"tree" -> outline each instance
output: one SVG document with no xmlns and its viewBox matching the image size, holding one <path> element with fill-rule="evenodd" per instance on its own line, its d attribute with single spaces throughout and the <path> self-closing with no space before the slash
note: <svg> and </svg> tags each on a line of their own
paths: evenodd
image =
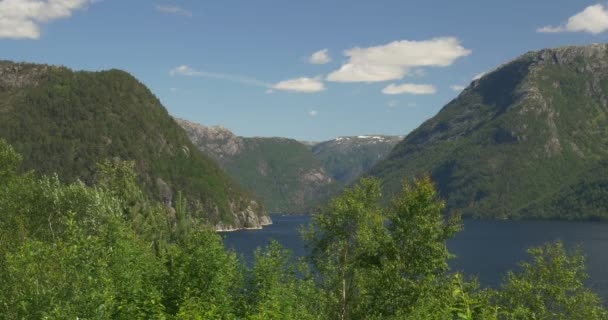
<svg viewBox="0 0 608 320">
<path fill-rule="evenodd" d="M 314 281 L 313 275 L 309 273 L 307 266 L 304 262 L 293 262 L 291 252 L 282 248 L 276 241 L 272 241 L 265 249 L 258 248 L 255 253 L 255 261 L 253 267 L 246 272 L 243 317 L 251 320 L 294 319 L 308 320 L 317 319 L 324 319 L 319 312 L 323 305 L 323 296 Z"/>
<path fill-rule="evenodd" d="M 304 237 L 310 241 L 312 261 L 321 276 L 320 283 L 328 296 L 329 304 L 326 317 L 334 319 L 352 319 L 356 317 L 353 313 L 364 297 L 367 278 L 370 270 L 379 264 L 382 257 L 383 248 L 389 239 L 384 224 L 383 212 L 378 203 L 380 195 L 380 187 L 378 181 L 374 179 L 362 179 L 358 184 L 344 191 L 342 195 L 331 200 L 328 205 L 312 218 L 312 223 L 309 229 L 303 233 Z"/>
<path fill-rule="evenodd" d="M 459 217 L 455 216 L 446 221 L 442 213 L 444 205 L 429 178 L 425 177 L 410 184 L 404 182 L 402 192 L 395 197 L 390 209 L 383 209 L 378 203 L 380 189 L 378 181 L 373 179 L 364 179 L 337 198 L 313 218 L 313 222 L 305 235 L 311 242 L 313 260 L 321 276 L 321 282 L 329 297 L 328 317 L 342 319 L 372 319 L 399 318 L 412 316 L 416 308 L 433 305 L 431 310 L 443 305 L 442 311 L 437 313 L 438 320 L 451 312 L 451 305 L 443 302 L 457 300 L 444 298 L 451 296 L 453 279 L 447 273 L 448 269 L 447 260 L 452 257 L 444 242 L 460 230 Z"/>
<path fill-rule="evenodd" d="M 393 198 L 392 204 L 387 211 L 387 222 L 386 227 L 389 235 L 389 239 L 382 248 L 383 256 L 380 267 L 373 273 L 374 277 L 369 281 L 370 285 L 367 304 L 362 306 L 363 310 L 374 310 L 381 316 L 389 316 L 398 312 L 408 314 L 418 307 L 421 300 L 428 301 L 433 296 L 440 296 L 446 293 L 451 281 L 448 275 L 448 260 L 454 256 L 447 249 L 446 241 L 462 228 L 458 216 L 452 216 L 446 220 L 442 211 L 445 205 L 428 177 L 424 177 L 411 183 L 404 182 L 402 191 Z"/>
<path fill-rule="evenodd" d="M 608 319 L 608 314 L 602 306 L 601 299 L 584 286 L 584 281 L 587 277 L 584 264 L 584 258 L 579 248 L 569 255 L 561 241 L 557 241 L 553 244 L 547 244 L 543 246 L 529 249 L 528 252 L 531 256 L 531 261 L 522 263 L 520 272 L 509 272 L 499 293 L 498 305 L 501 310 L 503 319 L 582 319 L 590 320 L 597 319 Z"/>
<path fill-rule="evenodd" d="M 0 179 L 10 174 L 13 174 L 22 161 L 22 157 L 16 152 L 12 146 L 7 143 L 5 139 L 0 138 Z"/>
<path fill-rule="evenodd" d="M 235 254 L 225 250 L 221 237 L 212 230 L 207 229 L 203 230 L 196 230 L 180 239 L 169 248 L 167 258 L 168 277 L 165 283 L 165 305 L 169 314 L 177 314 L 184 319 L 197 319 L 189 316 L 199 315 L 204 319 L 234 319 L 236 314 L 239 290 L 242 286 L 242 275 L 239 268 L 238 261 Z"/>
</svg>

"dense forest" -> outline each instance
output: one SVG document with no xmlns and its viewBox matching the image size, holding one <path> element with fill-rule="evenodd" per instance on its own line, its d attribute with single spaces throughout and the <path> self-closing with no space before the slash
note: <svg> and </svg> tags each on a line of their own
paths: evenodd
<svg viewBox="0 0 608 320">
<path fill-rule="evenodd" d="M 314 155 L 307 146 L 293 139 L 281 138 L 244 137 L 237 136 L 227 129 L 220 126 L 208 127 L 182 119 L 174 119 L 182 127 L 194 145 L 217 162 L 224 170 L 230 176 L 244 188 L 261 200 L 267 210 L 271 212 L 292 213 L 310 212 L 328 198 L 330 194 L 337 192 L 342 186 L 327 174 L 321 163 Z"/>
<path fill-rule="evenodd" d="M 424 172 L 430 173 L 449 209 L 480 218 L 589 220 L 608 219 L 606 208 L 606 186 L 608 182 L 608 99 L 608 47 L 605 43 L 585 46 L 573 46 L 529 52 L 503 65 L 474 81 L 462 93 L 410 134 L 392 150 L 391 154 L 371 170 L 371 175 L 380 178 L 387 194 L 399 191 L 400 180 L 414 178 Z"/>
<path fill-rule="evenodd" d="M 0 61 L 0 137 L 6 139 L 23 157 L 23 168 L 41 174 L 51 175 L 57 173 L 62 182 L 72 182 L 79 180 L 90 185 L 97 179 L 95 164 L 103 159 L 132 160 L 143 190 L 147 196 L 163 202 L 167 206 L 173 206 L 178 190 L 188 197 L 188 206 L 205 212 L 204 216 L 196 216 L 197 220 L 212 221 L 218 225 L 237 227 L 255 227 L 260 225 L 255 221 L 267 215 L 263 206 L 232 179 L 228 177 L 216 163 L 196 148 L 160 102 L 146 86 L 125 71 L 113 70 L 97 72 L 73 71 L 68 68 L 35 64 Z"/>
<path fill-rule="evenodd" d="M 210 228 L 192 225 L 186 199 L 178 192 L 173 221 L 166 207 L 146 195 L 139 184 L 133 162 L 109 160 L 95 165 L 96 185 L 89 186 L 79 181 L 65 183 L 57 175 L 41 176 L 19 170 L 22 158 L 6 141 L 0 139 L 0 313 L 3 319 L 608 319 L 608 314 L 599 298 L 582 284 L 586 276 L 583 256 L 578 251 L 568 252 L 560 242 L 530 249 L 530 259 L 518 271 L 508 273 L 499 289 L 480 288 L 472 278 L 450 271 L 447 262 L 452 257 L 444 242 L 461 229 L 458 215 L 446 219 L 443 213 L 444 205 L 429 178 L 406 182 L 388 207 L 380 206 L 381 187 L 376 179 L 364 179 L 332 200 L 313 217 L 312 224 L 301 232 L 310 247 L 310 256 L 296 260 L 275 242 L 257 251 L 252 265 L 245 264 L 235 253 L 224 248 L 221 237 Z"/>
</svg>

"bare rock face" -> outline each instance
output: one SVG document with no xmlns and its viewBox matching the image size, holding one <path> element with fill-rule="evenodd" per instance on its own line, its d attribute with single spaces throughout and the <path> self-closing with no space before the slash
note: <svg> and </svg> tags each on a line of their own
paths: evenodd
<svg viewBox="0 0 608 320">
<path fill-rule="evenodd" d="M 21 64 L 17 64 L 10 62 L 4 62 L 0 61 L 0 87 L 7 89 L 16 89 L 28 86 L 36 86 L 38 83 L 38 79 L 41 74 L 47 73 L 49 69 L 58 69 L 62 67 L 42 65 Z"/>
<path fill-rule="evenodd" d="M 323 185 L 328 184 L 332 182 L 332 178 L 327 175 L 324 169 L 313 169 L 302 173 L 300 179 L 305 182 L 318 185 Z"/>
<path fill-rule="evenodd" d="M 200 150 L 217 159 L 221 159 L 237 155 L 241 152 L 244 146 L 243 139 L 235 135 L 230 131 L 222 126 L 218 126 L 208 127 L 185 120 L 179 119 L 174 119 L 188 134 L 192 141 Z"/>
<path fill-rule="evenodd" d="M 268 215 L 257 216 L 256 210 L 260 205 L 255 201 L 251 201 L 247 207 L 243 210 L 236 210 L 236 205 L 232 202 L 233 211 L 237 212 L 236 215 L 235 223 L 231 224 L 225 223 L 219 223 L 215 226 L 215 230 L 221 232 L 233 231 L 247 229 L 260 229 L 264 226 L 272 224 L 272 221 Z"/>
</svg>

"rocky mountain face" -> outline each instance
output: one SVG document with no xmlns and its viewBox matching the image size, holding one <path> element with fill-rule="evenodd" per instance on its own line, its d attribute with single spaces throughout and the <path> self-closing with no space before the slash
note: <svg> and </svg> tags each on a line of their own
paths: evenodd
<svg viewBox="0 0 608 320">
<path fill-rule="evenodd" d="M 530 52 L 503 65 L 475 81 L 436 115 L 411 133 L 393 149 L 389 156 L 374 167 L 370 174 L 381 178 L 386 190 L 394 192 L 398 189 L 400 180 L 430 173 L 447 202 L 449 210 L 479 217 L 512 218 L 608 219 L 608 45 L 599 44 L 582 47 L 567 47 Z"/>
<path fill-rule="evenodd" d="M 56 174 L 65 181 L 81 180 L 90 184 L 95 182 L 95 164 L 107 159 L 133 160 L 147 195 L 171 206 L 176 193 L 180 190 L 195 211 L 197 221 L 215 225 L 218 229 L 255 228 L 270 222 L 263 207 L 222 171 L 217 164 L 193 145 L 181 127 L 177 125 L 154 95 L 142 84 L 126 72 L 115 70 L 99 72 L 75 72 L 63 67 L 1 61 L 0 66 L 0 137 L 6 139 L 23 156 L 25 169 L 33 169 L 42 174 Z"/>
<path fill-rule="evenodd" d="M 271 212 L 303 213 L 309 211 L 334 192 L 341 186 L 330 176 L 306 146 L 295 140 L 283 138 L 246 138 L 237 136 L 223 127 L 208 127 L 188 121 L 176 119 L 177 123 L 186 131 L 191 140 L 199 149 L 218 161 L 225 171 L 236 180 L 245 188 L 257 196 Z"/>
<path fill-rule="evenodd" d="M 345 184 L 349 184 L 362 175 L 371 169 L 374 164 L 385 158 L 396 144 L 403 139 L 403 136 L 369 135 L 367 136 L 355 136 L 339 137 L 335 139 L 315 144 L 311 146 L 312 153 L 320 160 L 322 165 L 333 178 Z"/>
</svg>

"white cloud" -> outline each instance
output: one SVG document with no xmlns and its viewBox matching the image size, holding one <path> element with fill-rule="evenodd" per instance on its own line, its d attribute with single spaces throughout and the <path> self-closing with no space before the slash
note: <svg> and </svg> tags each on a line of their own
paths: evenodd
<svg viewBox="0 0 608 320">
<path fill-rule="evenodd" d="M 330 59 L 328 52 L 328 49 L 323 49 L 315 52 L 309 57 L 308 62 L 312 64 L 325 64 L 331 61 L 331 57 Z"/>
<path fill-rule="evenodd" d="M 197 70 L 193 68 L 186 65 L 181 65 L 174 68 L 169 71 L 169 75 L 173 76 L 180 75 L 178 76 L 201 77 L 224 80 L 239 83 L 267 88 L 271 88 L 272 84 L 266 82 L 251 78 L 243 76 L 230 74 L 211 72 Z"/>
<path fill-rule="evenodd" d="M 465 89 L 467 87 L 460 85 L 452 85 L 451 84 L 450 89 L 456 92 L 459 92 Z"/>
<path fill-rule="evenodd" d="M 243 76 L 230 74 L 203 71 L 195 69 L 186 65 L 181 65 L 170 70 L 169 74 L 173 76 L 202 77 L 223 80 L 266 88 L 265 93 L 269 94 L 273 93 L 277 90 L 298 92 L 311 93 L 317 92 L 325 90 L 324 84 L 320 77 L 309 78 L 307 77 L 303 77 L 285 80 L 274 84 Z"/>
<path fill-rule="evenodd" d="M 397 66 L 371 65 L 373 64 L 356 64 L 348 63 L 341 66 L 340 69 L 329 74 L 326 78 L 328 81 L 341 82 L 378 82 L 392 80 L 401 79 L 407 74 L 407 69 Z"/>
<path fill-rule="evenodd" d="M 472 78 L 473 81 L 478 80 L 485 76 L 488 73 L 486 72 L 482 72 L 476 75 Z"/>
<path fill-rule="evenodd" d="M 310 93 L 317 92 L 325 90 L 324 85 L 320 77 L 311 78 L 303 77 L 299 77 L 301 78 L 290 79 L 279 82 L 272 86 L 272 89 L 288 91 L 301 92 Z"/>
<path fill-rule="evenodd" d="M 398 85 L 394 84 L 391 84 L 385 87 L 382 91 L 382 93 L 390 95 L 401 94 L 405 94 L 424 95 L 433 94 L 437 91 L 435 87 L 431 85 L 406 83 Z"/>
<path fill-rule="evenodd" d="M 601 4 L 595 4 L 587 7 L 582 11 L 569 18 L 566 24 L 555 27 L 553 26 L 545 26 L 537 29 L 537 32 L 544 33 L 575 32 L 586 32 L 596 35 L 608 31 L 608 8 Z"/>
<path fill-rule="evenodd" d="M 315 110 L 312 110 L 307 114 L 312 117 L 316 117 L 318 114 L 319 113 Z"/>
<path fill-rule="evenodd" d="M 396 100 L 389 100 L 387 104 L 389 108 L 394 108 L 398 106 L 399 104 L 400 103 Z"/>
<path fill-rule="evenodd" d="M 155 7 L 157 11 L 164 13 L 175 14 L 190 17 L 192 16 L 192 12 L 189 11 L 177 6 L 163 5 L 156 5 Z"/>
<path fill-rule="evenodd" d="M 71 17 L 72 12 L 89 4 L 95 2 L 90 0 L 49 0 L 45 1 L 39 0 L 4 0 L 0 2 L 0 38 L 27 39 L 36 39 L 40 38 L 40 25 L 44 23 L 48 23 L 54 20 Z"/>
<path fill-rule="evenodd" d="M 349 61 L 327 76 L 327 80 L 339 82 L 375 82 L 402 79 L 411 68 L 433 66 L 438 67 L 449 66 L 457 59 L 469 55 L 471 51 L 461 46 L 459 40 L 453 37 L 444 37 L 421 41 L 411 41 L 405 40 L 392 42 L 384 45 L 364 48 L 353 48 L 345 51 L 344 54 L 349 57 Z"/>
<path fill-rule="evenodd" d="M 201 76 L 204 74 L 203 73 L 192 68 L 186 65 L 181 65 L 179 66 L 174 68 L 169 71 L 170 75 L 173 76 L 177 75 L 188 76 Z"/>
</svg>

